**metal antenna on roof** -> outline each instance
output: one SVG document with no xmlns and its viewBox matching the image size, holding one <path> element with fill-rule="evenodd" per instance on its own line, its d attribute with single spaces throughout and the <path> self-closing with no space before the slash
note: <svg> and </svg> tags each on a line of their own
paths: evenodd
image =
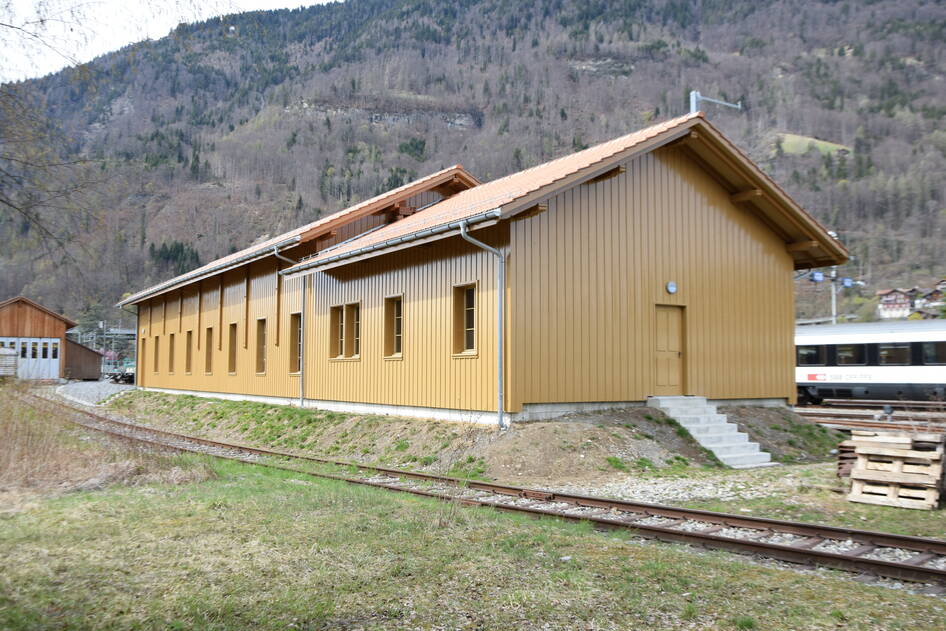
<svg viewBox="0 0 946 631">
<path fill-rule="evenodd" d="M 693 114 L 699 111 L 699 105 L 701 101 L 705 101 L 724 106 L 740 110 L 742 110 L 742 102 L 732 103 L 703 96 L 698 91 L 694 90 L 690 92 L 690 113 Z"/>
</svg>

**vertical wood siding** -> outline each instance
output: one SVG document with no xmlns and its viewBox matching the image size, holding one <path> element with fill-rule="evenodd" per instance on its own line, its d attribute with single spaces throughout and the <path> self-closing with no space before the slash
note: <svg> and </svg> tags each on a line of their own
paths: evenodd
<svg viewBox="0 0 946 631">
<path fill-rule="evenodd" d="M 305 341 L 305 397 L 315 399 L 474 410 L 495 409 L 495 263 L 493 257 L 456 237 L 308 277 Z M 275 332 L 277 281 L 272 258 L 251 264 L 248 305 L 246 301 L 246 272 L 242 268 L 224 274 L 222 329 L 219 325 L 219 281 L 214 278 L 184 290 L 181 321 L 176 320 L 181 297 L 176 291 L 167 295 L 166 323 L 163 295 L 140 305 L 139 328 L 147 330 L 146 355 L 139 383 L 143 386 L 284 397 L 298 397 L 299 377 L 290 374 L 289 324 L 292 314 L 300 312 L 302 278 L 282 282 L 278 347 Z M 453 287 L 460 284 L 477 284 L 477 354 L 472 357 L 453 357 Z M 330 307 L 360 302 L 361 350 L 359 358 L 334 359 L 329 357 Z M 401 359 L 384 358 L 384 298 L 403 295 L 403 351 Z M 256 374 L 256 319 L 267 318 L 266 374 Z M 476 232 L 477 237 L 502 248 L 508 244 L 508 227 L 495 227 Z M 233 375 L 227 371 L 229 324 L 237 323 L 237 369 Z M 213 374 L 204 374 L 205 357 L 204 330 L 209 326 L 214 327 Z M 193 369 L 189 375 L 184 370 L 187 330 L 194 330 Z M 169 334 L 174 331 L 175 371 L 170 375 L 167 366 Z M 161 347 L 158 371 L 153 366 L 155 334 Z"/>
<path fill-rule="evenodd" d="M 0 309 L 0 337 L 55 338 L 59 338 L 60 342 L 59 351 L 59 376 L 64 378 L 66 362 L 70 354 L 66 344 L 66 324 L 61 320 L 22 301 L 15 301 Z"/>
<path fill-rule="evenodd" d="M 655 354 L 654 337 L 657 304 L 685 306 L 685 393 L 715 398 L 794 397 L 794 321 L 792 261 L 783 242 L 747 211 L 733 206 L 727 192 L 698 167 L 672 149 L 662 149 L 630 161 L 621 175 L 593 184 L 575 187 L 550 199 L 547 212 L 512 223 L 511 312 L 513 339 L 513 410 L 524 403 L 641 400 L 654 393 Z M 668 280 L 679 286 L 676 295 L 665 291 Z"/>
</svg>

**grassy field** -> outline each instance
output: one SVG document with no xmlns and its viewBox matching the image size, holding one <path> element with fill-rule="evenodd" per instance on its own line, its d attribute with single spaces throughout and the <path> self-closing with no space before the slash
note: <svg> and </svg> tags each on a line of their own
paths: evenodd
<svg viewBox="0 0 946 631">
<path fill-rule="evenodd" d="M 640 542 L 624 535 L 600 534 L 580 525 L 533 519 L 405 496 L 236 463 L 211 463 L 215 478 L 183 485 L 122 486 L 46 499 L 29 510 L 0 519 L 0 629 L 870 629 L 943 629 L 944 600 L 854 582 L 846 575 L 828 571 L 807 574 L 755 565 L 727 553 L 698 553 L 685 547 Z"/>
<path fill-rule="evenodd" d="M 788 133 L 780 134 L 780 138 L 782 143 L 782 149 L 786 154 L 797 155 L 806 153 L 812 146 L 823 155 L 831 154 L 842 150 L 850 152 L 851 148 L 847 146 L 819 139 L 812 137 Z"/>
</svg>

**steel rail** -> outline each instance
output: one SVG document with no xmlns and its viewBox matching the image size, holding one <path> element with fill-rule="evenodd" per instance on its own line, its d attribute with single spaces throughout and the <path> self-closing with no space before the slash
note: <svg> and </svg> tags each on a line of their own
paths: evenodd
<svg viewBox="0 0 946 631">
<path fill-rule="evenodd" d="M 895 409 L 908 410 L 912 408 L 921 409 L 923 408 L 946 412 L 946 402 L 942 401 L 919 401 L 897 400 L 842 399 L 831 399 L 827 398 L 822 401 L 822 405 L 830 406 L 847 407 L 882 408 L 889 405 Z"/>
<path fill-rule="evenodd" d="M 209 455 L 336 481 L 381 488 L 470 505 L 489 506 L 496 509 L 591 523 L 600 528 L 629 530 L 638 535 L 659 540 L 754 554 L 785 561 L 866 573 L 896 579 L 946 585 L 946 570 L 922 565 L 937 556 L 946 556 L 946 540 L 868 531 L 677 507 L 548 491 L 368 465 L 209 440 L 113 419 L 55 400 L 26 393 L 27 403 L 54 405 L 91 418 L 95 422 L 222 450 L 353 468 L 394 479 L 382 481 L 302 470 L 263 461 L 216 453 Z M 404 478 L 493 494 L 500 497 L 491 499 L 456 496 L 416 487 L 407 487 L 397 481 Z M 178 451 L 205 453 L 196 449 L 128 435 L 71 419 L 75 424 L 129 440 Z M 898 548 L 918 553 L 904 563 L 862 557 L 878 547 Z M 670 526 L 638 523 L 653 517 L 667 518 L 681 523 L 693 521 L 707 524 L 707 529 L 681 530 Z M 858 543 L 853 554 L 812 549 L 823 542 L 840 540 Z M 777 533 L 806 537 L 799 545 L 776 544 L 758 540 Z M 579 509 L 598 509 L 596 514 L 581 514 L 541 507 L 542 502 L 567 504 Z M 758 531 L 752 538 L 737 538 L 716 534 L 726 528 L 739 528 Z M 537 505 L 512 504 L 502 501 L 503 497 L 530 501 Z"/>
</svg>

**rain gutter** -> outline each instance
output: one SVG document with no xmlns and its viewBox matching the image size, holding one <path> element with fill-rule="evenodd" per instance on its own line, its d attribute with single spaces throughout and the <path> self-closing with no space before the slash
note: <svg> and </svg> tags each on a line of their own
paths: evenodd
<svg viewBox="0 0 946 631">
<path fill-rule="evenodd" d="M 506 276 L 506 267 L 505 254 L 498 249 L 488 245 L 470 236 L 467 230 L 467 220 L 459 222 L 460 235 L 463 239 L 495 256 L 497 260 L 497 313 L 496 317 L 497 343 L 497 420 L 499 429 L 504 430 L 508 428 L 504 414 L 504 358 L 505 336 L 504 327 Z"/>
</svg>

